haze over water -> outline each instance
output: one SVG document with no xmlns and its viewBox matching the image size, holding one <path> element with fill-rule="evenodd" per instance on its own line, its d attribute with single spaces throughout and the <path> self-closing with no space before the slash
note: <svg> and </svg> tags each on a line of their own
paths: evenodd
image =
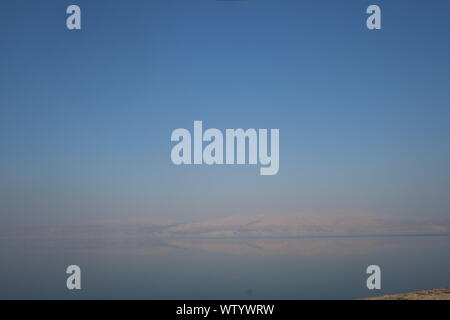
<svg viewBox="0 0 450 320">
<path fill-rule="evenodd" d="M 406 222 L 401 220 L 393 221 L 364 215 L 339 213 L 338 224 L 329 215 L 307 214 L 286 216 L 282 219 L 276 215 L 238 216 L 188 223 L 166 222 L 159 220 L 102 221 L 90 224 L 25 228 L 2 232 L 0 247 L 1 256 L 0 281 L 2 288 L 0 298 L 61 299 L 85 298 L 103 299 L 347 299 L 447 286 L 450 281 L 450 251 L 450 223 L 446 220 L 439 221 L 439 225 L 429 221 Z M 82 291 L 76 292 L 67 290 L 65 268 L 72 264 L 79 265 L 82 271 Z M 366 286 L 366 268 L 374 263 L 382 269 L 382 290 L 369 291 Z"/>
<path fill-rule="evenodd" d="M 446 286 L 450 281 L 450 269 L 449 236 L 427 237 L 413 237 L 278 239 L 238 240 L 233 239 L 177 241 L 156 243 L 144 240 L 108 242 L 104 243 L 88 242 L 71 248 L 55 246 L 51 248 L 39 249 L 35 247 L 1 250 L 0 299 L 72 299 L 77 298 L 100 299 L 350 299 L 383 294 L 398 293 Z M 65 268 L 74 262 L 82 268 L 82 291 L 76 292 L 67 290 L 65 284 L 66 277 Z M 372 264 L 379 264 L 382 270 L 382 290 L 369 291 L 366 287 L 365 269 Z"/>
</svg>

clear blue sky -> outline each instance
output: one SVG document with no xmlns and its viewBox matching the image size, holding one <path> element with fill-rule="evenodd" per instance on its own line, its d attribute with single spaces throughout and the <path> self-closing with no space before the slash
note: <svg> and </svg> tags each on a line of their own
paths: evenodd
<svg viewBox="0 0 450 320">
<path fill-rule="evenodd" d="M 309 211 L 356 211 L 429 216 L 450 214 L 450 37 L 450 2 L 445 0 L 417 1 L 252 0 L 233 2 L 208 0 L 34 1 L 3 1 L 0 7 L 0 221 L 3 225 L 10 223 L 58 222 L 121 217 L 163 217 L 189 220 L 233 214 L 278 213 Z M 280 170 L 277 176 L 261 177 L 257 166 L 176 167 L 170 162 L 171 130 L 182 127 L 191 129 L 194 120 L 203 120 L 204 127 L 227 128 L 280 128 Z M 68 31 L 65 26 L 66 6 L 77 3 L 82 9 L 82 31 Z M 382 7 L 382 31 L 368 31 L 365 25 L 366 9 L 372 3 Z"/>
</svg>

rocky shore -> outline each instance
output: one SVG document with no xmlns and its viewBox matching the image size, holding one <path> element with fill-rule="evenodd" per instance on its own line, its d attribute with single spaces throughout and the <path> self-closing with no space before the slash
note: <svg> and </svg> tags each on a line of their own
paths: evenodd
<svg viewBox="0 0 450 320">
<path fill-rule="evenodd" d="M 419 291 L 409 293 L 399 294 L 387 295 L 375 297 L 360 299 L 363 300 L 450 300 L 450 286 L 443 288 L 435 289 Z"/>
</svg>

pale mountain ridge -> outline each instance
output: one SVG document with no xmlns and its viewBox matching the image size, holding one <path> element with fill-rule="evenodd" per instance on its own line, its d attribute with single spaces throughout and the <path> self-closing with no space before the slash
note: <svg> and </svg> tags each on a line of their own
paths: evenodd
<svg viewBox="0 0 450 320">
<path fill-rule="evenodd" d="M 188 222 L 149 218 L 110 220 L 71 224 L 59 226 L 14 228 L 14 229 L 0 231 L 0 238 L 31 238 L 35 237 L 52 238 L 130 238 L 242 238 L 287 237 L 340 236 L 400 235 L 417 234 L 450 234 L 450 218 L 433 218 L 427 219 L 415 217 L 406 217 L 359 213 L 337 212 L 333 213 L 268 214 L 246 215 L 239 215 Z"/>
<path fill-rule="evenodd" d="M 240 237 L 287 237 L 310 236 L 329 236 L 395 234 L 417 234 L 440 233 L 450 233 L 450 219 L 433 220 L 429 219 L 404 217 L 393 217 L 356 213 L 346 213 L 324 214 L 306 213 L 308 214 L 262 215 L 231 216 L 188 223 L 177 224 L 167 228 L 163 231 L 163 235 L 168 235 L 184 237 L 223 237 L 227 238 Z"/>
<path fill-rule="evenodd" d="M 232 254 L 285 255 L 307 256 L 341 254 L 367 254 L 367 252 L 392 252 L 404 248 L 409 248 L 410 244 L 422 245 L 423 241 L 448 241 L 450 233 L 450 218 L 436 218 L 430 219 L 355 213 L 342 213 L 316 213 L 286 214 L 281 215 L 267 214 L 230 216 L 193 222 L 184 222 L 150 218 L 109 220 L 81 223 L 59 226 L 13 228 L 0 230 L 0 248 L 13 249 L 27 248 L 39 250 L 46 249 L 57 250 L 63 248 L 67 250 L 119 251 L 134 252 L 140 254 L 154 254 L 179 250 L 194 250 Z M 392 236 L 402 236 L 393 242 Z M 426 240 L 416 236 L 427 235 Z"/>
</svg>

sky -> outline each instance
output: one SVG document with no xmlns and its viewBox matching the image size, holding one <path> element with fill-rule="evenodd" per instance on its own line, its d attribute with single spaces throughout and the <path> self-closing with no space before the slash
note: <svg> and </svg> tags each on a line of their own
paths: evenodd
<svg viewBox="0 0 450 320">
<path fill-rule="evenodd" d="M 0 225 L 63 223 L 78 221 L 139 217 L 190 220 L 245 214 L 348 211 L 429 217 L 450 215 L 450 125 L 450 40 L 450 4 L 447 0 L 422 1 L 247 0 L 243 1 L 185 0 L 31 1 L 2 1 L 0 12 Z M 280 170 L 276 176 L 259 176 L 259 166 L 174 166 L 170 160 L 171 132 L 177 128 L 193 129 L 193 120 L 202 120 L 204 128 L 280 128 Z M 82 13 L 82 31 L 69 31 L 66 27 L 66 8 L 71 4 L 80 5 Z M 366 28 L 366 7 L 376 3 L 382 8 L 382 30 L 371 31 Z"/>
</svg>

